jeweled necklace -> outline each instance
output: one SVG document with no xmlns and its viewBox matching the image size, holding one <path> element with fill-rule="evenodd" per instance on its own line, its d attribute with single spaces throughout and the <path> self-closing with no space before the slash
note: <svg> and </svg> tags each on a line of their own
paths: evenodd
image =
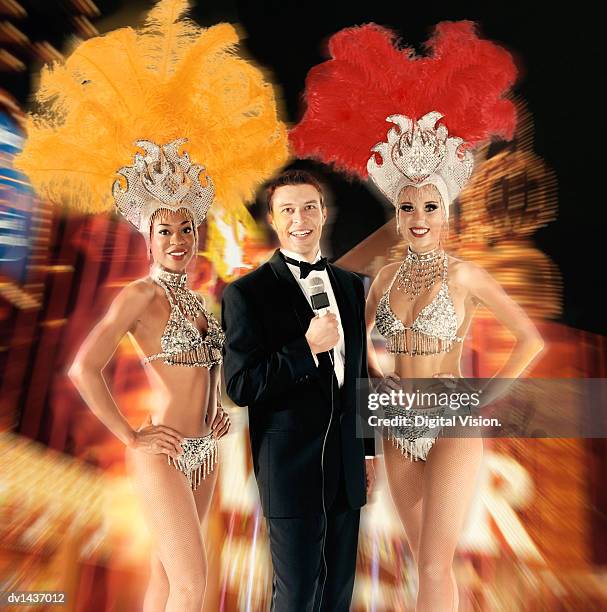
<svg viewBox="0 0 607 612">
<path fill-rule="evenodd" d="M 157 282 L 160 280 L 171 287 L 182 287 L 186 285 L 187 281 L 187 273 L 175 272 L 163 268 L 155 262 L 150 269 L 150 277 Z"/>
<path fill-rule="evenodd" d="M 397 274 L 397 289 L 408 295 L 413 296 L 410 299 L 430 290 L 433 286 L 438 278 L 442 277 L 444 265 L 444 252 L 440 245 L 430 251 L 423 253 L 415 253 L 409 246 L 407 255 L 401 265 Z"/>
<path fill-rule="evenodd" d="M 201 302 L 201 298 L 197 297 L 187 286 L 187 274 L 167 270 L 155 263 L 150 270 L 150 277 L 164 289 L 172 308 L 178 308 L 182 314 L 194 320 L 204 311 Z"/>
</svg>

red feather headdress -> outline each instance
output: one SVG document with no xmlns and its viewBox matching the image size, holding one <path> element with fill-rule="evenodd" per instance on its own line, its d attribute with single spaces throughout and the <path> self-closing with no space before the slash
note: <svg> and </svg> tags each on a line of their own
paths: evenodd
<svg viewBox="0 0 607 612">
<path fill-rule="evenodd" d="M 329 44 L 331 59 L 311 69 L 307 77 L 305 96 L 307 108 L 303 118 L 289 133 L 293 149 L 301 157 L 312 157 L 331 164 L 336 168 L 364 179 L 369 176 L 393 203 L 403 185 L 431 182 L 439 187 L 447 208 L 469 177 L 472 167 L 472 157 L 468 149 L 487 141 L 493 136 L 512 137 L 516 121 L 515 106 L 504 95 L 515 81 L 517 71 L 510 53 L 492 42 L 477 37 L 474 22 L 440 22 L 427 45 L 429 55 L 417 58 L 411 48 L 398 49 L 394 32 L 374 24 L 344 29 L 331 37 Z M 391 129 L 387 121 L 398 125 Z"/>
</svg>

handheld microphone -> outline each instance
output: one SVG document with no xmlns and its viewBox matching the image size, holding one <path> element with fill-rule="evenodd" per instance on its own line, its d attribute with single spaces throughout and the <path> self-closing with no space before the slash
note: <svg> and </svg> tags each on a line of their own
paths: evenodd
<svg viewBox="0 0 607 612">
<path fill-rule="evenodd" d="M 323 279 L 320 277 L 312 277 L 309 281 L 310 295 L 312 307 L 316 312 L 326 308 L 328 309 L 330 305 L 327 293 L 326 293 Z"/>
<path fill-rule="evenodd" d="M 309 281 L 310 295 L 312 307 L 320 316 L 327 313 L 330 306 L 329 300 L 325 288 L 324 280 L 320 277 L 311 277 Z M 329 349 L 328 353 L 332 366 L 334 366 L 333 349 Z M 322 313 L 323 309 L 327 309 Z"/>
</svg>

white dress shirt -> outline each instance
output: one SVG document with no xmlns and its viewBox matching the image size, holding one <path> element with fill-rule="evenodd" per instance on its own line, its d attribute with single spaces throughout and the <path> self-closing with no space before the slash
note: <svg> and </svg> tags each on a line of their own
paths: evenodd
<svg viewBox="0 0 607 612">
<path fill-rule="evenodd" d="M 304 279 L 300 278 L 300 267 L 286 262 L 287 266 L 292 273 L 302 290 L 311 305 L 311 296 L 309 284 L 311 278 L 319 277 L 323 280 L 325 289 L 329 302 L 329 311 L 336 315 L 338 325 L 339 341 L 333 350 L 334 360 L 334 368 L 339 387 L 343 385 L 344 379 L 345 357 L 345 347 L 344 334 L 340 314 L 329 276 L 327 270 L 318 271 L 314 270 Z M 300 254 L 283 249 L 279 249 L 283 254 L 288 257 L 299 261 L 303 261 Z M 320 251 L 311 263 L 314 263 L 322 257 Z M 317 355 L 313 354 L 317 367 L 318 361 Z"/>
</svg>

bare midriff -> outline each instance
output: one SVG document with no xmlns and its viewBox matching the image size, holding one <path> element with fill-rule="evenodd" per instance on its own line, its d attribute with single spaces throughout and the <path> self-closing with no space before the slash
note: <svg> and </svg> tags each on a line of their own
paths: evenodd
<svg viewBox="0 0 607 612">
<path fill-rule="evenodd" d="M 211 432 L 210 425 L 205 422 L 209 408 L 217 404 L 217 389 L 220 377 L 220 365 L 215 365 L 210 368 L 204 367 L 189 367 L 177 365 L 169 365 L 160 360 L 144 364 L 152 392 L 149 408 L 152 425 L 165 425 L 174 429 L 186 437 L 201 437 Z M 139 320 L 135 328 L 129 333 L 141 355 L 149 355 L 159 351 L 160 338 L 164 330 L 170 311 L 167 301 L 159 286 L 158 298 L 154 300 L 147 314 Z M 202 314 L 196 322 L 201 333 L 206 333 L 207 321 Z"/>
<path fill-rule="evenodd" d="M 220 366 L 216 365 L 211 368 L 196 367 L 171 366 L 159 361 L 145 365 L 152 388 L 152 401 L 149 408 L 152 424 L 157 425 L 166 425 L 178 431 L 185 437 L 200 437 L 210 433 L 210 425 L 204 422 L 210 407 L 216 405 L 217 399 L 217 390 L 220 373 Z"/>
</svg>

